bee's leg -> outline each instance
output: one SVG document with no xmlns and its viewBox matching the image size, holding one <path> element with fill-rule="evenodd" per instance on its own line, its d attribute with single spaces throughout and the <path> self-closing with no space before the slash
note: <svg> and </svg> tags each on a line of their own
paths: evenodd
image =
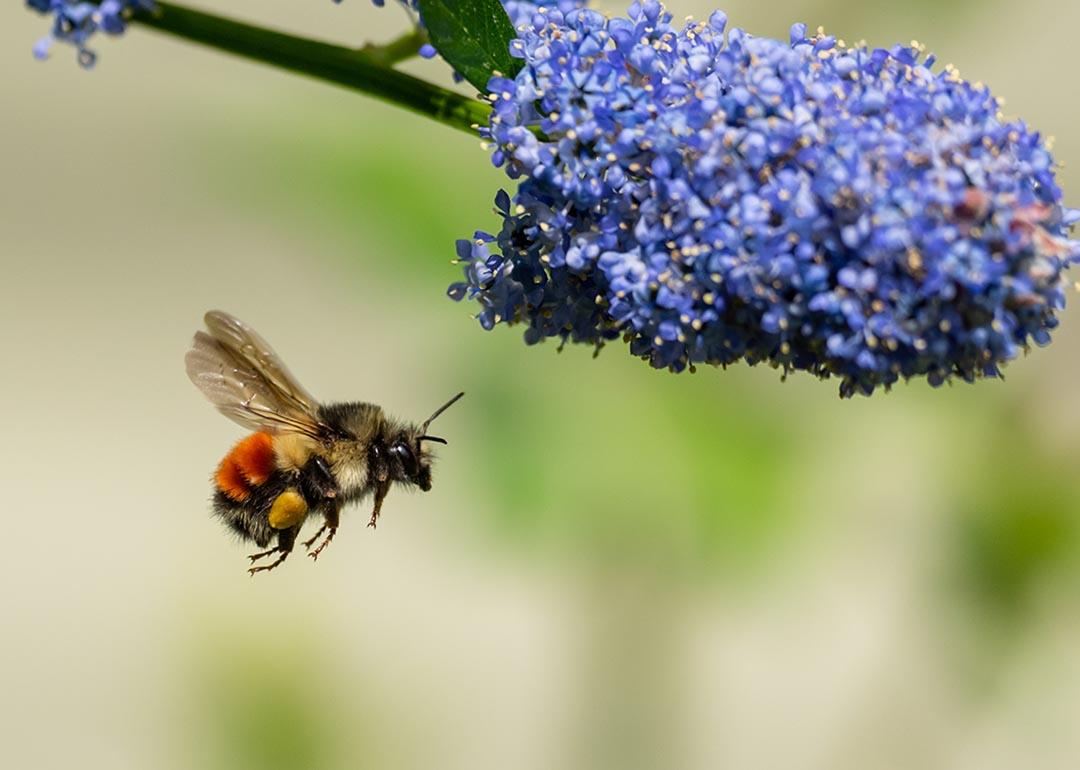
<svg viewBox="0 0 1080 770">
<path fill-rule="evenodd" d="M 253 563 L 258 560 L 277 552 L 279 551 L 278 546 L 258 553 L 248 555 L 249 560 Z"/>
<path fill-rule="evenodd" d="M 283 562 L 287 557 L 290 551 L 281 551 L 281 549 L 275 549 L 271 552 L 281 552 L 281 555 L 273 562 L 267 565 L 256 567 L 252 567 L 248 569 L 249 574 L 253 575 L 259 572 L 272 570 Z"/>
<path fill-rule="evenodd" d="M 317 560 L 320 553 L 327 547 L 334 537 L 339 524 L 340 505 L 335 500 L 328 500 L 325 505 L 324 510 L 325 523 L 316 535 L 310 542 L 313 542 L 324 530 L 328 530 L 325 539 L 314 550 L 310 550 L 308 554 L 313 560 Z"/>
<path fill-rule="evenodd" d="M 318 455 L 313 455 L 300 472 L 300 483 L 305 496 L 310 500 L 327 500 L 335 498 L 340 491 L 337 482 L 327 461 Z"/>
<path fill-rule="evenodd" d="M 384 500 L 387 495 L 391 484 L 387 481 L 382 483 L 376 488 L 374 500 L 374 507 L 368 526 L 372 528 L 376 528 L 378 519 L 380 515 L 382 505 Z"/>
<path fill-rule="evenodd" d="M 315 542 L 322 534 L 328 528 L 328 524 L 324 523 L 317 531 L 314 536 L 307 540 L 302 543 L 306 549 L 310 550 L 312 546 Z"/>
<path fill-rule="evenodd" d="M 324 529 L 328 529 L 328 533 L 322 543 L 316 548 L 307 554 L 314 560 L 316 560 L 323 550 L 327 547 L 334 537 L 336 533 L 336 527 L 324 527 Z"/>
<path fill-rule="evenodd" d="M 270 571 L 282 563 L 292 551 L 299 529 L 299 525 L 278 531 L 278 547 L 263 554 L 255 555 L 260 557 L 275 552 L 279 552 L 280 556 L 273 562 L 268 565 L 257 567 L 252 567 L 248 570 L 251 575 L 264 571 Z"/>
</svg>

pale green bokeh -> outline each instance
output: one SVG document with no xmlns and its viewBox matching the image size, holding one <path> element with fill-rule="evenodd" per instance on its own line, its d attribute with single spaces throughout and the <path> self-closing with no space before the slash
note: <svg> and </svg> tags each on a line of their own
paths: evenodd
<svg viewBox="0 0 1080 770">
<path fill-rule="evenodd" d="M 613 345 L 593 361 L 587 349 L 524 346 L 517 330 L 482 331 L 466 307 L 446 300 L 454 240 L 497 225 L 490 201 L 505 179 L 471 139 L 369 99 L 133 30 L 122 42 L 101 41 L 98 70 L 84 74 L 63 47 L 44 65 L 28 56 L 42 20 L 12 5 L 0 28 L 4 120 L 0 128 L 0 323 L 7 366 L 2 407 L 5 507 L 14 521 L 1 569 L 0 718 L 10 731 L 0 748 L 3 767 L 412 768 L 1073 768 L 1080 753 L 1080 637 L 1079 322 L 1071 307 L 1053 345 L 1013 364 L 1005 381 L 933 390 L 920 383 L 869 399 L 839 401 L 835 384 L 739 366 L 677 377 L 654 371 Z M 205 512 L 210 468 L 241 431 L 214 413 L 184 378 L 180 359 L 204 309 L 223 306 L 258 326 L 315 394 L 330 399 L 365 398 L 418 417 L 461 388 L 469 395 L 439 421 L 447 438 L 431 494 L 390 496 L 377 534 L 355 510 L 317 567 L 297 554 L 278 573 L 248 581 L 244 553 Z M 878 45 L 916 38 L 1008 99 L 1007 109 L 1055 135 L 1069 201 L 1080 204 L 1080 136 L 1071 75 L 1080 63 L 1072 38 L 1080 10 L 1051 0 L 1019 4 L 747 0 L 726 6 L 733 24 L 780 37 L 796 19 Z M 390 36 L 402 21 L 400 11 L 351 2 L 242 2 L 207 6 L 341 41 Z M 672 4 L 677 15 L 711 11 L 703 2 Z M 440 78 L 437 62 L 409 66 Z"/>
</svg>

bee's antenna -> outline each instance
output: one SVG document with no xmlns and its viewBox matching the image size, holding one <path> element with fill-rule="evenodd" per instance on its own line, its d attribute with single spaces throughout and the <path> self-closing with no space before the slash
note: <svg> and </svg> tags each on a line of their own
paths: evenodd
<svg viewBox="0 0 1080 770">
<path fill-rule="evenodd" d="M 464 396 L 464 392 L 460 392 L 447 402 L 436 410 L 422 425 L 421 430 L 422 433 L 426 433 L 428 427 L 436 418 L 457 401 Z M 435 441 L 439 439 L 431 439 Z M 444 440 L 442 443 L 446 443 Z"/>
<path fill-rule="evenodd" d="M 447 440 L 443 438 L 435 436 L 421 435 L 418 440 L 423 441 L 430 441 L 446 445 L 448 444 Z"/>
</svg>

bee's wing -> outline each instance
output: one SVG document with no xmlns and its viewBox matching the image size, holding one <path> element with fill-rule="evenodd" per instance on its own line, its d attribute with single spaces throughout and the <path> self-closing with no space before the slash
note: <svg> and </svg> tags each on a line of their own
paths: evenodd
<svg viewBox="0 0 1080 770">
<path fill-rule="evenodd" d="M 316 438 L 325 435 L 325 428 L 318 416 L 318 403 L 297 381 L 261 336 L 237 319 L 221 311 L 212 311 L 204 317 L 210 333 L 197 332 L 191 349 L 185 357 L 188 376 L 221 413 L 244 427 L 261 431 L 302 433 Z"/>
<path fill-rule="evenodd" d="M 224 346 L 236 357 L 247 364 L 264 378 L 280 397 L 282 401 L 300 411 L 314 415 L 318 408 L 318 403 L 296 379 L 266 341 L 255 330 L 238 319 L 222 311 L 209 311 L 204 320 L 212 336 Z"/>
</svg>

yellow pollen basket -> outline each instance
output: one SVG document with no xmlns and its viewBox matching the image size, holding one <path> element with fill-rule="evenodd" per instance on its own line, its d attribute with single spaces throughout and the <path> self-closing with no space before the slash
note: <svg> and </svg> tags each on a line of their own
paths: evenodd
<svg viewBox="0 0 1080 770">
<path fill-rule="evenodd" d="M 273 502 L 269 515 L 269 523 L 272 528 L 281 530 L 290 528 L 302 522 L 307 513 L 308 507 L 302 496 L 297 491 L 290 489 L 280 494 Z"/>
</svg>

